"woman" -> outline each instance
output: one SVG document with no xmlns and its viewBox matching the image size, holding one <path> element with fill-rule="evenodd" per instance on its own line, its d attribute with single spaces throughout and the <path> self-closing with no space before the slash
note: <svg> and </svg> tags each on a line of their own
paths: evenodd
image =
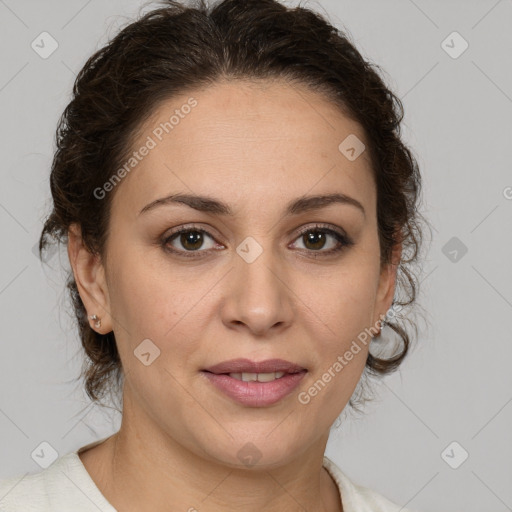
<svg viewBox="0 0 512 512">
<path fill-rule="evenodd" d="M 402 105 L 346 37 L 320 16 L 304 8 L 287 8 L 274 0 L 225 0 L 210 8 L 198 3 L 193 9 L 171 1 L 126 27 L 107 45 L 90 58 L 76 79 L 73 98 L 61 118 L 51 176 L 54 206 L 41 234 L 40 251 L 48 247 L 52 238 L 67 244 L 72 272 L 68 283 L 87 360 L 84 374 L 87 393 L 94 402 L 117 389 L 122 390 L 122 425 L 116 434 L 61 457 L 41 473 L 2 482 L 0 507 L 6 510 L 201 511 L 405 511 L 375 491 L 356 485 L 324 454 L 330 428 L 347 404 L 353 405 L 356 386 L 366 374 L 381 375 L 396 369 L 407 353 L 411 337 L 395 314 L 414 302 L 417 283 L 410 269 L 422 240 L 417 204 L 421 180 L 416 162 L 399 137 Z M 384 318 L 402 343 L 393 354 L 380 358 L 369 350 L 380 337 Z"/>
</svg>

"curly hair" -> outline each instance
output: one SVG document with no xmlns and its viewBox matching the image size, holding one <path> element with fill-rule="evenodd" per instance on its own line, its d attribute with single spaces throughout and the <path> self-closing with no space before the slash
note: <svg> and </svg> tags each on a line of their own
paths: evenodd
<svg viewBox="0 0 512 512">
<path fill-rule="evenodd" d="M 59 120 L 50 179 L 53 208 L 46 220 L 39 241 L 40 256 L 52 241 L 67 244 L 68 231 L 72 223 L 79 225 L 85 248 L 105 260 L 105 245 L 109 230 L 109 214 L 113 192 L 100 201 L 94 193 L 126 159 L 138 130 L 162 101 L 184 92 L 212 85 L 222 80 L 286 79 L 290 84 L 302 84 L 321 94 L 343 113 L 359 123 L 367 137 L 371 162 L 377 190 L 377 211 L 381 264 L 390 264 L 393 248 L 402 243 L 402 256 L 398 265 L 394 304 L 411 307 L 416 299 L 419 283 L 411 266 L 417 259 L 422 237 L 422 218 L 418 206 L 421 181 L 417 163 L 411 151 L 401 139 L 400 126 L 404 113 L 400 99 L 386 86 L 375 65 L 365 60 L 345 33 L 335 27 L 322 15 L 302 7 L 287 8 L 276 0 L 224 0 L 211 7 L 199 0 L 192 6 L 167 0 L 159 6 L 129 24 L 87 60 L 75 80 L 72 98 Z M 122 368 L 114 333 L 100 334 L 91 328 L 73 274 L 69 272 L 67 283 L 85 356 L 82 371 L 88 396 L 97 402 L 122 379 Z M 390 357 L 382 358 L 369 353 L 365 368 L 374 376 L 390 373 L 398 367 L 408 352 L 412 337 L 399 314 L 386 324 L 400 337 L 400 346 Z M 411 322 L 416 334 L 417 326 Z"/>
</svg>

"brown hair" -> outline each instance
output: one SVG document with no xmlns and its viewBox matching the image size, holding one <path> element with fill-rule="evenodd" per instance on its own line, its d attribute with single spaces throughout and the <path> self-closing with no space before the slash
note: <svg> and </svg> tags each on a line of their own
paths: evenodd
<svg viewBox="0 0 512 512">
<path fill-rule="evenodd" d="M 90 57 L 79 73 L 74 84 L 73 97 L 60 118 L 56 134 L 56 150 L 52 164 L 50 180 L 53 208 L 44 225 L 39 241 L 40 255 L 49 243 L 49 237 L 66 244 L 69 225 L 78 223 L 85 246 L 105 260 L 104 250 L 109 230 L 109 207 L 113 194 L 108 194 L 102 201 L 95 198 L 94 191 L 108 180 L 126 159 L 137 131 L 161 101 L 183 92 L 208 86 L 225 79 L 286 79 L 291 83 L 304 84 L 324 95 L 343 112 L 362 125 L 367 138 L 377 189 L 377 214 L 382 263 L 389 263 L 393 248 L 401 241 L 404 248 L 398 270 L 394 304 L 408 307 L 415 301 L 418 283 L 410 267 L 417 258 L 422 237 L 421 216 L 418 211 L 420 176 L 415 158 L 399 137 L 403 111 L 401 100 L 387 88 L 372 64 L 365 60 L 344 33 L 334 27 L 321 15 L 301 7 L 287 8 L 275 0 L 225 0 L 210 7 L 200 0 L 192 8 L 170 0 L 124 28 L 106 45 Z M 122 370 L 114 333 L 99 334 L 91 328 L 71 271 L 67 283 L 78 325 L 81 342 L 86 354 L 82 371 L 88 396 L 97 402 L 121 380 Z M 396 315 L 388 324 L 401 340 L 401 348 L 386 359 L 368 354 L 366 368 L 375 376 L 391 372 L 397 368 L 408 352 L 411 338 L 404 325 L 405 320 Z"/>
</svg>

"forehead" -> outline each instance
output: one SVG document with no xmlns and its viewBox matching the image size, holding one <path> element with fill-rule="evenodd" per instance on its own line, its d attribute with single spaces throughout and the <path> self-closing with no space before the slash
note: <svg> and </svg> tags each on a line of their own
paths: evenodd
<svg viewBox="0 0 512 512">
<path fill-rule="evenodd" d="M 276 200 L 303 195 L 314 189 L 315 193 L 332 192 L 334 187 L 345 193 L 359 196 L 362 201 L 372 202 L 374 193 L 368 151 L 364 151 L 354 160 L 350 160 L 342 150 L 347 140 L 366 145 L 364 132 L 358 123 L 343 115 L 336 105 L 306 87 L 281 81 L 229 81 L 186 93 L 161 102 L 140 130 L 132 148 L 135 152 L 144 147 L 148 148 L 126 175 L 116 194 L 121 196 L 126 204 L 143 207 L 146 203 L 162 195 L 176 191 L 210 194 L 215 190 L 229 202 L 239 200 L 249 204 L 252 197 L 273 194 Z"/>
</svg>

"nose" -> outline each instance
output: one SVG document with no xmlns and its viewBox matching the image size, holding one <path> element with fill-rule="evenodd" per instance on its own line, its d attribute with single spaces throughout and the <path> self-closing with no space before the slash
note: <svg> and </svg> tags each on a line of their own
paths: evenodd
<svg viewBox="0 0 512 512">
<path fill-rule="evenodd" d="M 222 308 L 222 321 L 230 329 L 250 332 L 253 336 L 264 337 L 284 330 L 291 325 L 294 312 L 293 303 L 293 292 L 287 283 L 286 271 L 274 258 L 270 249 L 264 251 L 255 261 L 249 263 L 237 255 L 234 261 L 235 268 L 231 269 Z"/>
</svg>

